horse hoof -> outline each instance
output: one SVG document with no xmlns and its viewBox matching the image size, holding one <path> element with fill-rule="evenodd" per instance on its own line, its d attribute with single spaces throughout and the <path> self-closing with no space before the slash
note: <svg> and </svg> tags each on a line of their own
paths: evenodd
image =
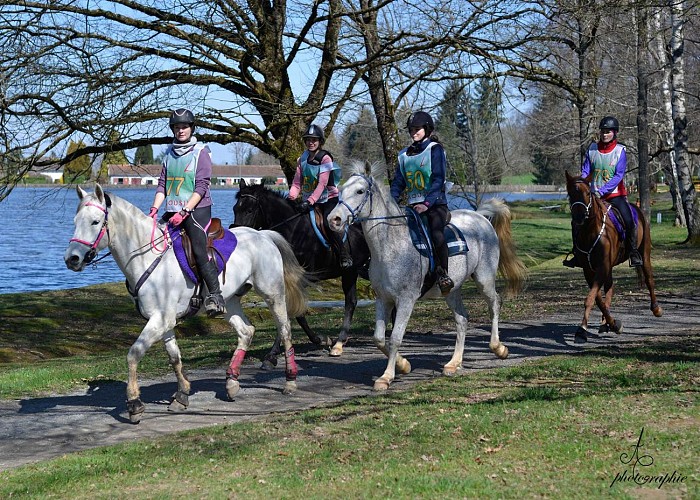
<svg viewBox="0 0 700 500">
<path fill-rule="evenodd" d="M 504 344 L 500 343 L 495 349 L 493 348 L 491 349 L 494 354 L 500 359 L 505 359 L 507 358 L 509 353 L 508 349 Z"/>
<path fill-rule="evenodd" d="M 173 396 L 168 407 L 168 411 L 178 412 L 181 411 L 186 410 L 189 404 L 188 394 L 181 391 L 177 391 Z"/>
<path fill-rule="evenodd" d="M 621 321 L 615 319 L 614 324 L 611 328 L 616 334 L 621 334 L 623 330 L 623 327 Z"/>
<path fill-rule="evenodd" d="M 599 326 L 598 332 L 599 334 L 608 333 L 610 330 L 609 325 L 608 327 L 607 323 L 604 323 Z"/>
<path fill-rule="evenodd" d="M 581 326 L 577 329 L 577 330 L 575 334 L 574 341 L 576 343 L 583 343 L 587 342 L 588 338 L 588 333 L 586 329 Z"/>
<path fill-rule="evenodd" d="M 661 317 L 663 313 L 663 311 L 661 307 L 657 304 L 653 304 L 651 308 L 651 310 L 654 316 L 657 317 Z"/>
<path fill-rule="evenodd" d="M 295 381 L 286 381 L 283 391 L 284 396 L 285 395 L 290 395 L 294 394 L 297 390 L 297 386 Z"/>
<path fill-rule="evenodd" d="M 342 342 L 336 342 L 331 349 L 329 355 L 332 357 L 340 357 L 343 351 L 343 346 Z"/>
<path fill-rule="evenodd" d="M 127 409 L 129 414 L 129 418 L 132 424 L 136 424 L 140 423 L 141 417 L 145 410 L 145 407 L 139 398 L 131 400 L 127 401 Z"/>
<path fill-rule="evenodd" d="M 238 381 L 231 378 L 226 380 L 226 389 L 229 400 L 233 400 L 236 395 L 240 389 L 240 385 Z"/>
<path fill-rule="evenodd" d="M 410 373 L 412 368 L 410 362 L 405 358 L 402 357 L 396 361 L 396 369 L 399 374 L 408 374 Z"/>
<path fill-rule="evenodd" d="M 376 380 L 373 387 L 374 391 L 380 392 L 387 391 L 389 387 L 390 383 L 385 379 L 380 378 Z"/>
<path fill-rule="evenodd" d="M 275 369 L 277 364 L 277 359 L 272 359 L 266 358 L 262 363 L 260 369 L 267 371 L 270 371 Z"/>
<path fill-rule="evenodd" d="M 445 365 L 443 368 L 443 375 L 448 377 L 453 376 L 459 372 L 460 370 L 461 372 L 461 367 L 458 367 L 450 365 Z"/>
</svg>

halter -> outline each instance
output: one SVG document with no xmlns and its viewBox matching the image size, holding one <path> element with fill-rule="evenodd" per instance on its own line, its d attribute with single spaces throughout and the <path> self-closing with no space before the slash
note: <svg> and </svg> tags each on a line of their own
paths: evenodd
<svg viewBox="0 0 700 500">
<path fill-rule="evenodd" d="M 107 208 L 95 203 L 88 201 L 84 206 L 92 206 L 97 208 L 104 213 L 104 220 L 100 231 L 97 237 L 93 243 L 77 238 L 71 238 L 69 242 L 76 242 L 88 246 L 90 249 L 84 258 L 85 263 L 89 263 L 93 261 L 98 254 L 97 247 L 106 233 L 109 239 L 108 218 L 108 212 Z"/>
</svg>

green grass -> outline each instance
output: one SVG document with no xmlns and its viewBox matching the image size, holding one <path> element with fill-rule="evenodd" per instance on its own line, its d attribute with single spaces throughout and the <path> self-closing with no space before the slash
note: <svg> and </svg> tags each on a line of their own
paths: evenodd
<svg viewBox="0 0 700 500">
<path fill-rule="evenodd" d="M 0 473 L 0 497 L 47 498 L 231 498 L 293 497 L 322 498 L 522 498 L 628 498 L 654 494 L 664 498 L 696 498 L 700 493 L 700 478 L 697 467 L 700 438 L 698 384 L 700 380 L 700 338 L 696 336 L 685 342 L 651 343 L 621 348 L 612 347 L 573 356 L 554 357 L 517 366 L 421 383 L 409 390 L 353 400 L 323 408 L 272 417 L 260 422 L 234 424 L 82 452 Z M 625 482 L 610 486 L 617 473 L 631 469 L 619 459 L 623 453 L 631 453 L 643 427 L 644 437 L 641 453 L 655 460 L 643 473 L 658 475 L 678 471 L 686 480 L 658 488 Z"/>
</svg>

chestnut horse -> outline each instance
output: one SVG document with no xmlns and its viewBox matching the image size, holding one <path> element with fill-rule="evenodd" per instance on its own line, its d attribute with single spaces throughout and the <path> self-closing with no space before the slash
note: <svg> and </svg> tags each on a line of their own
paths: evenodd
<svg viewBox="0 0 700 500">
<path fill-rule="evenodd" d="M 613 293 L 613 267 L 628 260 L 629 254 L 625 246 L 624 238 L 620 235 L 611 218 L 614 210 L 610 204 L 592 195 L 590 186 L 592 175 L 585 178 L 572 176 L 566 171 L 567 189 L 573 226 L 574 251 L 577 262 L 583 269 L 585 278 L 590 289 L 585 301 L 585 309 L 583 319 L 575 334 L 575 342 L 586 342 L 588 334 L 587 328 L 590 312 L 595 302 L 603 314 L 603 322 L 598 333 L 611 330 L 617 333 L 622 332 L 622 323 L 611 316 L 610 309 Z M 636 268 L 640 286 L 643 279 L 649 291 L 651 301 L 650 308 L 655 317 L 662 316 L 662 310 L 657 301 L 654 288 L 654 280 L 651 262 L 651 249 L 652 245 L 649 226 L 641 210 L 634 206 L 630 208 L 636 212 L 638 221 L 637 243 L 644 265 Z M 621 221 L 621 217 L 617 213 L 616 218 Z"/>
</svg>

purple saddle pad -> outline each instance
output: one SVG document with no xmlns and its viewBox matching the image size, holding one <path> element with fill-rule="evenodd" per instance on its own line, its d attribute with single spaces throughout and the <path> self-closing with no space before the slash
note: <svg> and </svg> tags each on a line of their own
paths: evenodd
<svg viewBox="0 0 700 500">
<path fill-rule="evenodd" d="M 610 218 L 613 224 L 620 236 L 623 241 L 625 240 L 626 236 L 624 225 L 619 216 L 617 210 L 611 209 L 609 213 L 610 214 Z M 629 205 L 633 220 L 634 225 L 637 226 L 638 224 L 638 214 L 633 206 Z"/>
<path fill-rule="evenodd" d="M 213 245 L 217 252 L 214 252 L 219 273 L 222 272 L 225 262 L 227 262 L 237 246 L 237 237 L 229 230 L 224 228 L 224 237 L 220 239 L 214 240 Z M 198 281 L 192 268 L 189 266 L 182 242 L 181 234 L 181 230 L 168 226 L 174 250 L 178 263 L 185 274 L 192 282 L 197 283 Z"/>
</svg>

